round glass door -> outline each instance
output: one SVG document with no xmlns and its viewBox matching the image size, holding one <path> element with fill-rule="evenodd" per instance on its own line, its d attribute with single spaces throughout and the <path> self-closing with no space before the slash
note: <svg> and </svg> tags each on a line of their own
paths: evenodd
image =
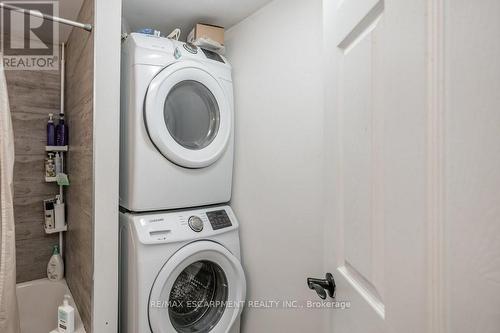
<svg viewBox="0 0 500 333">
<path fill-rule="evenodd" d="M 152 333 L 193 333 L 224 332 L 230 329 L 236 322 L 243 308 L 246 290 L 246 279 L 239 260 L 224 247 L 217 243 L 210 241 L 196 241 L 183 247 L 168 259 L 159 272 L 153 284 L 149 297 L 148 311 L 149 321 Z"/>
<path fill-rule="evenodd" d="M 144 118 L 147 131 L 152 142 L 161 154 L 172 162 L 180 166 L 190 168 L 201 168 L 209 166 L 218 160 L 225 151 L 231 136 L 232 126 L 232 96 L 227 96 L 222 84 L 219 80 L 197 64 L 185 60 L 166 67 L 155 76 L 149 85 L 144 106 Z"/>
<path fill-rule="evenodd" d="M 164 119 L 168 130 L 170 134 L 178 144 L 188 149 L 197 150 L 207 147 L 214 139 L 218 132 L 220 123 L 220 113 L 217 101 L 209 89 L 199 82 L 191 80 L 187 80 L 178 83 L 173 87 L 167 96 L 164 107 Z"/>
<path fill-rule="evenodd" d="M 228 295 L 228 286 L 226 276 L 221 267 L 214 263 L 209 261 L 198 261 L 185 268 L 177 278 L 174 283 L 169 296 L 169 307 L 168 311 L 170 320 L 174 328 L 180 333 L 208 332 L 218 323 L 224 312 Z"/>
</svg>

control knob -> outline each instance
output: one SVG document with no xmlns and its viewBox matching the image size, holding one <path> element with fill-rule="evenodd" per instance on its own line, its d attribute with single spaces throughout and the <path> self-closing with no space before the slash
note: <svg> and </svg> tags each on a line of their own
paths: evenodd
<svg viewBox="0 0 500 333">
<path fill-rule="evenodd" d="M 196 216 L 191 216 L 188 221 L 188 224 L 191 229 L 196 232 L 201 232 L 203 229 L 203 222 L 200 217 Z"/>
</svg>

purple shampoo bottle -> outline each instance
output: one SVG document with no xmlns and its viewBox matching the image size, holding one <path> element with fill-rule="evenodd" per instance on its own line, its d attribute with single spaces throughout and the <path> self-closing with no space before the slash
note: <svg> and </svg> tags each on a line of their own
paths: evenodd
<svg viewBox="0 0 500 333">
<path fill-rule="evenodd" d="M 49 119 L 47 125 L 47 146 L 55 146 L 56 144 L 56 131 L 55 126 L 53 120 L 53 115 L 51 112 L 49 115 Z"/>
</svg>

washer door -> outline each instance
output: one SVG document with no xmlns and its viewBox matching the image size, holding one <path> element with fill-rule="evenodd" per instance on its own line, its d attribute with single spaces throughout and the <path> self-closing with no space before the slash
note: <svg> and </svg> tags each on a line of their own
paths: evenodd
<svg viewBox="0 0 500 333">
<path fill-rule="evenodd" d="M 169 333 L 226 332 L 231 328 L 242 311 L 246 292 L 246 282 L 243 270 L 238 259 L 222 246 L 210 241 L 197 241 L 182 248 L 172 256 L 162 268 L 153 285 L 150 296 L 148 308 L 150 324 L 153 333 Z"/>
<path fill-rule="evenodd" d="M 157 149 L 167 158 L 174 163 L 187 168 L 200 168 L 208 166 L 215 162 L 224 152 L 230 137 L 232 122 L 232 112 L 224 91 L 218 80 L 196 63 L 187 61 L 182 61 L 169 66 L 162 70 L 150 83 L 146 97 L 144 114 L 147 129 L 150 137 Z"/>
</svg>

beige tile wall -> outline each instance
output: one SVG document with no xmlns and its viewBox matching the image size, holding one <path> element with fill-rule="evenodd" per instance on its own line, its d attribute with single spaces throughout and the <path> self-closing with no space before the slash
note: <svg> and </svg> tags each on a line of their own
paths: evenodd
<svg viewBox="0 0 500 333">
<path fill-rule="evenodd" d="M 44 167 L 46 136 L 46 126 L 49 113 L 59 114 L 60 104 L 60 80 L 59 71 L 15 71 L 7 70 L 6 74 L 7 86 L 13 123 L 15 144 L 14 205 L 16 232 L 17 282 L 23 282 L 46 277 L 46 267 L 51 255 L 52 246 L 58 243 L 58 235 L 45 235 L 43 227 L 44 222 L 42 200 L 56 196 L 58 192 L 58 186 L 44 182 Z"/>
<path fill-rule="evenodd" d="M 73 29 L 67 43 L 66 52 L 66 67 L 65 106 L 68 117 L 70 150 L 67 165 L 71 183 L 67 193 L 68 217 L 68 230 L 66 238 L 66 278 L 78 308 L 87 332 L 91 332 L 91 304 L 93 265 L 93 206 L 92 202 L 93 182 L 93 40 L 93 34 L 81 29 Z M 93 1 L 85 0 L 78 18 L 80 22 L 93 22 Z"/>
</svg>

